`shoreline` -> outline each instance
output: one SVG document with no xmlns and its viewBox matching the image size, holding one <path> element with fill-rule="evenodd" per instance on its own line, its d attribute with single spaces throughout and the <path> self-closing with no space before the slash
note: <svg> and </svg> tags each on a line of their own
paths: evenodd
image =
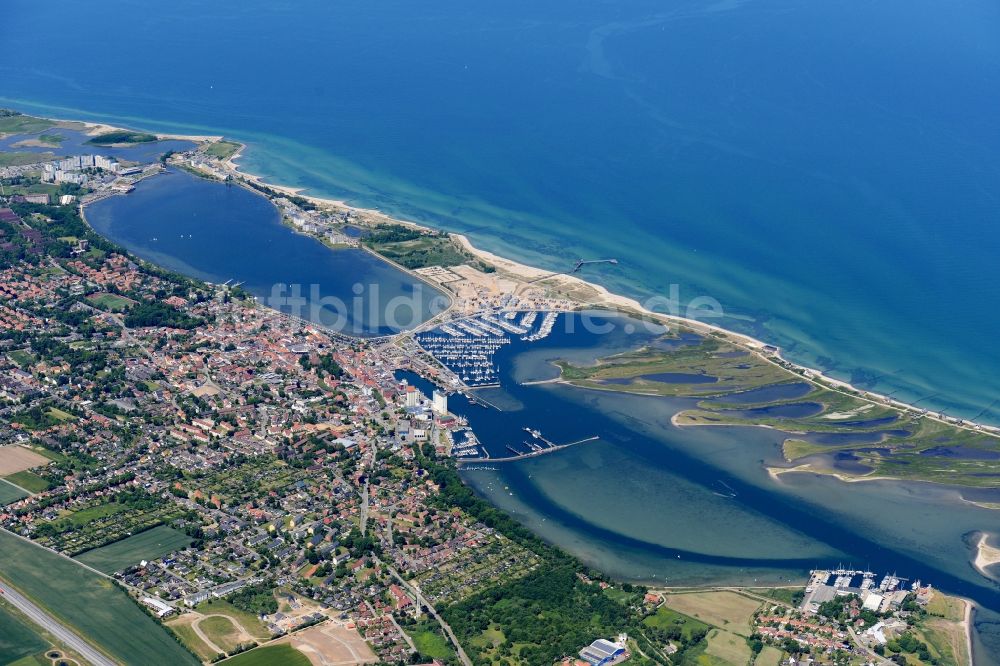
<svg viewBox="0 0 1000 666">
<path fill-rule="evenodd" d="M 989 568 L 1000 564 L 1000 548 L 989 544 L 989 535 L 985 533 L 981 533 L 978 540 L 975 545 L 975 550 L 976 554 L 973 563 L 974 568 L 983 576 L 993 581 L 998 580 L 998 575 L 990 572 Z"/>
<path fill-rule="evenodd" d="M 646 310 L 638 300 L 612 292 L 602 285 L 588 281 L 576 276 L 557 273 L 518 262 L 477 247 L 463 234 L 445 232 L 464 250 L 476 258 L 487 262 L 514 278 L 517 283 L 516 292 L 532 279 L 542 283 L 553 282 L 562 287 L 586 288 L 596 295 L 591 302 L 576 301 L 580 308 L 597 307 L 647 318 L 662 323 L 671 323 L 695 332 L 718 336 L 760 358 L 791 373 L 800 370 L 799 379 L 815 386 L 847 394 L 874 405 L 880 405 L 926 417 L 950 426 L 1000 438 L 1000 428 L 964 420 L 959 422 L 938 412 L 922 411 L 913 406 L 876 393 L 859 389 L 849 383 L 827 376 L 820 371 L 782 359 L 778 349 L 761 340 L 698 320 Z M 375 216 L 381 220 L 422 230 L 443 231 L 414 222 L 395 218 L 378 210 L 353 206 L 340 200 L 301 194 L 303 189 L 269 183 L 261 176 L 243 171 L 237 162 L 248 145 L 231 139 L 225 139 L 240 146 L 238 150 L 219 163 L 231 172 L 239 185 L 249 181 L 288 196 L 300 197 L 320 207 Z M 908 481 L 892 477 L 855 477 L 812 469 L 807 464 L 789 468 L 765 468 L 772 479 L 777 482 L 782 474 L 795 471 L 805 471 L 833 477 L 845 483 L 873 480 Z M 982 533 L 977 544 L 974 568 L 988 578 L 992 578 L 984 569 L 1000 562 L 1000 549 L 987 543 L 988 537 Z M 201 144 L 223 140 L 223 136 L 168 134 L 153 132 L 158 140 L 183 140 Z M 122 128 L 102 123 L 69 120 L 57 120 L 61 122 L 82 124 L 91 135 Z M 446 294 L 454 304 L 449 292 L 434 285 L 422 276 L 369 249 L 382 260 Z M 964 599 L 965 605 L 965 630 L 971 656 L 971 620 L 974 604 Z M 432 325 L 451 310 L 450 304 L 448 310 L 439 313 L 416 328 Z M 411 335 L 415 329 L 390 336 L 395 337 Z M 761 590 L 784 585 L 754 586 Z M 670 419 L 678 427 L 686 426 L 675 422 L 676 414 Z M 774 428 L 767 424 L 756 427 Z"/>
<path fill-rule="evenodd" d="M 303 194 L 304 188 L 270 183 L 261 176 L 244 171 L 238 163 L 248 145 L 235 139 L 224 139 L 239 146 L 238 150 L 218 163 L 236 180 L 245 180 L 289 196 L 300 197 L 319 207 L 375 217 L 381 222 L 403 225 L 424 231 L 445 231 L 462 249 L 481 261 L 494 265 L 498 273 L 505 273 L 519 283 L 515 291 L 529 281 L 535 280 L 534 284 L 550 283 L 563 288 L 585 289 L 596 294 L 589 303 L 575 299 L 581 308 L 590 307 L 605 308 L 650 319 L 662 324 L 674 324 L 697 333 L 718 336 L 769 363 L 798 376 L 800 380 L 821 388 L 848 395 L 873 405 L 886 406 L 911 415 L 930 419 L 949 426 L 986 435 L 1000 440 L 1000 427 L 948 416 L 944 413 L 921 409 L 888 396 L 856 387 L 848 382 L 831 377 L 816 369 L 790 361 L 782 357 L 780 348 L 753 337 L 695 319 L 647 310 L 638 300 L 612 292 L 602 285 L 588 281 L 576 276 L 558 273 L 528 265 L 475 246 L 467 236 L 430 227 L 426 225 L 393 217 L 376 209 L 354 206 L 340 200 Z M 149 132 L 161 140 L 184 140 L 202 144 L 224 140 L 220 135 L 195 135 Z M 52 121 L 85 125 L 89 133 L 127 129 L 103 123 L 68 119 L 46 118 Z M 422 327 L 433 323 L 449 310 L 423 323 Z"/>
</svg>

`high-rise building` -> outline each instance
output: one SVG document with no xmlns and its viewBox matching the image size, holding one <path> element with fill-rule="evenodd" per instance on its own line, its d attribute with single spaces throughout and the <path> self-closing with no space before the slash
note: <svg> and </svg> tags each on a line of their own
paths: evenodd
<svg viewBox="0 0 1000 666">
<path fill-rule="evenodd" d="M 406 386 L 405 407 L 417 407 L 419 404 L 419 393 L 414 386 Z"/>
<path fill-rule="evenodd" d="M 440 415 L 448 414 L 448 399 L 447 394 L 435 390 L 433 393 L 432 409 L 435 414 Z"/>
</svg>

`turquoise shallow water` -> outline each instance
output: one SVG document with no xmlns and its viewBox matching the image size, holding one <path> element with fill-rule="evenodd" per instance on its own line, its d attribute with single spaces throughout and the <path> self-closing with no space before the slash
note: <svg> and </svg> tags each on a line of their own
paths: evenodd
<svg viewBox="0 0 1000 666">
<path fill-rule="evenodd" d="M 468 233 L 481 246 L 536 264 L 563 268 L 578 257 L 616 256 L 621 264 L 585 275 L 637 297 L 664 296 L 678 283 L 681 303 L 704 294 L 719 300 L 733 325 L 786 347 L 790 357 L 923 403 L 1000 423 L 1000 356 L 992 348 L 999 322 L 994 257 L 1000 246 L 1000 39 L 1000 8 L 987 0 L 889 0 L 807 3 L 790 0 L 538 0 L 501 3 L 289 0 L 205 3 L 183 0 L 154 6 L 138 0 L 108 0 L 80 10 L 76 3 L 9 0 L 0 23 L 0 104 L 57 115 L 91 118 L 162 131 L 224 133 L 251 143 L 243 165 L 272 179 Z M 760 464 L 778 453 L 773 442 L 758 431 L 732 439 L 710 430 L 678 434 L 665 426 L 669 409 L 610 397 L 557 394 L 549 398 L 558 409 L 610 414 L 622 427 L 602 426 L 618 439 L 529 462 L 495 480 L 483 473 L 476 487 L 543 534 L 616 574 L 701 580 L 797 574 L 804 560 L 888 558 L 925 562 L 932 578 L 994 597 L 997 591 L 971 570 L 962 536 L 975 529 L 997 530 L 995 516 L 958 503 L 952 492 L 889 483 L 848 489 L 830 480 L 799 475 L 772 487 Z M 716 558 L 795 560 L 789 567 L 719 565 Z M 979 625 L 992 652 L 999 652 L 996 615 L 983 612 Z M 716 495 L 718 477 L 740 490 L 736 503 Z M 830 535 L 808 523 L 807 509 L 837 529 Z M 668 569 L 658 546 L 686 551 Z M 623 474 L 619 485 L 598 486 L 609 468 Z"/>
<path fill-rule="evenodd" d="M 987 0 L 940 3 L 927 0 L 821 3 L 769 0 L 460 3 L 454 0 L 362 2 L 174 3 L 152 7 L 134 0 L 111 0 L 79 12 L 72 3 L 7 2 L 0 32 L 0 102 L 26 109 L 113 120 L 152 129 L 223 132 L 252 143 L 244 165 L 274 179 L 467 232 L 481 245 L 533 263 L 562 268 L 577 257 L 616 255 L 622 264 L 588 276 L 638 297 L 665 296 L 678 283 L 681 302 L 706 294 L 724 305 L 729 324 L 783 345 L 790 357 L 921 403 L 1000 423 L 1000 355 L 993 353 L 991 335 L 1000 323 L 992 258 L 1000 245 L 1000 122 L 1000 8 Z M 39 48 L 39 26 L 45 26 L 45 48 Z"/>
</svg>

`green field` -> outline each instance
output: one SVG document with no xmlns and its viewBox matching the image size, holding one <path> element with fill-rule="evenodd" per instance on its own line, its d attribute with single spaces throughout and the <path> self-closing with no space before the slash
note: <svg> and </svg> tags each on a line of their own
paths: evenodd
<svg viewBox="0 0 1000 666">
<path fill-rule="evenodd" d="M 0 531 L 0 576 L 43 607 L 50 613 L 92 640 L 117 660 L 126 664 L 196 664 L 194 657 L 180 646 L 171 636 L 141 609 L 119 588 L 111 582 L 62 557 L 24 541 L 5 531 Z"/>
<path fill-rule="evenodd" d="M 126 130 L 112 130 L 93 137 L 87 143 L 98 145 L 128 144 L 143 143 L 149 143 L 157 141 L 157 137 L 151 134 Z"/>
<path fill-rule="evenodd" d="M 209 617 L 204 619 L 200 622 L 199 627 L 204 634 L 208 637 L 210 641 L 221 648 L 228 653 L 235 649 L 238 646 L 240 633 L 232 621 L 224 617 Z"/>
<path fill-rule="evenodd" d="M 0 114 L 0 134 L 26 134 L 40 132 L 49 128 L 56 124 L 51 121 L 21 114 L 13 115 Z"/>
<path fill-rule="evenodd" d="M 232 618 L 242 626 L 251 635 L 261 640 L 265 640 L 271 637 L 270 633 L 256 615 L 237 608 L 227 601 L 222 599 L 212 599 L 198 605 L 195 610 L 203 615 L 218 614 L 225 615 Z"/>
<path fill-rule="evenodd" d="M 34 363 L 35 358 L 29 351 L 22 349 L 21 349 L 11 351 L 7 354 L 9 359 L 20 367 L 24 368 Z"/>
<path fill-rule="evenodd" d="M 466 264 L 476 265 L 485 270 L 486 266 L 464 251 L 445 233 L 426 233 L 401 225 L 386 225 L 375 228 L 364 240 L 364 244 L 375 252 L 407 268 L 412 269 L 436 265 L 445 267 Z"/>
<path fill-rule="evenodd" d="M 209 661 L 213 659 L 217 656 L 216 652 L 209 648 L 195 632 L 192 626 L 188 623 L 181 623 L 176 621 L 167 622 L 167 626 L 179 637 L 181 641 L 203 661 Z"/>
<path fill-rule="evenodd" d="M 238 655 L 222 662 L 228 666 L 311 666 L 309 659 L 300 651 L 287 644 L 280 644 L 261 647 Z"/>
<path fill-rule="evenodd" d="M 135 301 L 124 297 L 109 293 L 96 293 L 87 296 L 87 300 L 99 308 L 114 312 L 120 312 L 125 310 L 130 306 L 135 304 Z"/>
<path fill-rule="evenodd" d="M 0 506 L 6 505 L 28 496 L 28 493 L 21 489 L 1 479 L 0 480 Z"/>
<path fill-rule="evenodd" d="M 0 152 L 0 167 L 13 166 L 19 166 L 54 160 L 56 155 L 50 152 L 39 153 L 29 152 Z"/>
<path fill-rule="evenodd" d="M 665 606 L 660 606 L 655 613 L 646 618 L 643 623 L 649 626 L 665 630 L 673 626 L 677 626 L 681 631 L 685 639 L 690 639 L 692 633 L 698 631 L 708 631 L 710 627 L 705 623 L 678 612 L 670 609 Z"/>
<path fill-rule="evenodd" d="M 435 622 L 424 622 L 412 627 L 406 627 L 406 633 L 410 635 L 421 656 L 430 658 L 443 660 L 453 657 L 454 653 L 446 638 L 441 634 Z"/>
<path fill-rule="evenodd" d="M 32 446 L 31 450 L 45 457 L 54 462 L 59 463 L 65 462 L 67 458 L 64 454 L 41 446 Z"/>
<path fill-rule="evenodd" d="M 48 489 L 50 485 L 48 481 L 42 477 L 30 471 L 25 470 L 6 476 L 4 479 L 33 493 L 37 493 L 42 492 Z"/>
<path fill-rule="evenodd" d="M 779 666 L 782 659 L 782 652 L 776 648 L 771 646 L 765 646 L 761 652 L 756 658 L 754 664 L 756 666 Z"/>
<path fill-rule="evenodd" d="M 77 418 L 69 413 L 55 407 L 51 407 L 47 410 L 47 414 L 54 419 L 61 422 L 67 422 L 75 420 Z"/>
<path fill-rule="evenodd" d="M 223 140 L 212 143 L 204 150 L 205 154 L 224 160 L 229 158 L 241 148 L 241 144 L 230 141 Z"/>
<path fill-rule="evenodd" d="M 7 609 L 4 605 L 0 605 L 0 664 L 9 664 L 25 657 L 39 653 L 49 648 L 50 644 L 46 641 L 31 627 Z"/>
<path fill-rule="evenodd" d="M 192 541 L 187 535 L 164 525 L 160 525 L 130 537 L 84 553 L 74 558 L 79 561 L 108 574 L 138 563 L 142 560 L 153 560 L 172 552 L 187 547 Z"/>
<path fill-rule="evenodd" d="M 42 134 L 38 136 L 38 140 L 42 143 L 53 146 L 58 146 L 65 140 L 64 136 L 57 134 Z"/>
</svg>

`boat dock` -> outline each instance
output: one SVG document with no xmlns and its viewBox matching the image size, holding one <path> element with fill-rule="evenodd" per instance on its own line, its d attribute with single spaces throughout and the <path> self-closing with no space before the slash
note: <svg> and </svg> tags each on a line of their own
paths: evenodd
<svg viewBox="0 0 1000 666">
<path fill-rule="evenodd" d="M 415 334 L 415 341 L 427 352 L 454 374 L 464 387 L 475 388 L 499 385 L 500 369 L 494 360 L 495 353 L 516 339 L 531 342 L 537 341 L 549 336 L 560 313 L 553 311 L 484 310 L 473 315 L 447 321 L 434 328 Z"/>
<path fill-rule="evenodd" d="M 523 452 L 510 445 L 506 446 L 508 450 L 519 453 L 516 455 L 507 457 L 495 458 L 475 457 L 477 458 L 456 458 L 456 463 L 460 465 L 480 463 L 494 463 L 511 462 L 539 456 L 551 453 L 577 445 L 592 441 L 598 440 L 599 436 L 594 436 L 565 444 L 557 445 L 551 444 L 545 448 L 540 446 L 527 452 Z"/>
</svg>

